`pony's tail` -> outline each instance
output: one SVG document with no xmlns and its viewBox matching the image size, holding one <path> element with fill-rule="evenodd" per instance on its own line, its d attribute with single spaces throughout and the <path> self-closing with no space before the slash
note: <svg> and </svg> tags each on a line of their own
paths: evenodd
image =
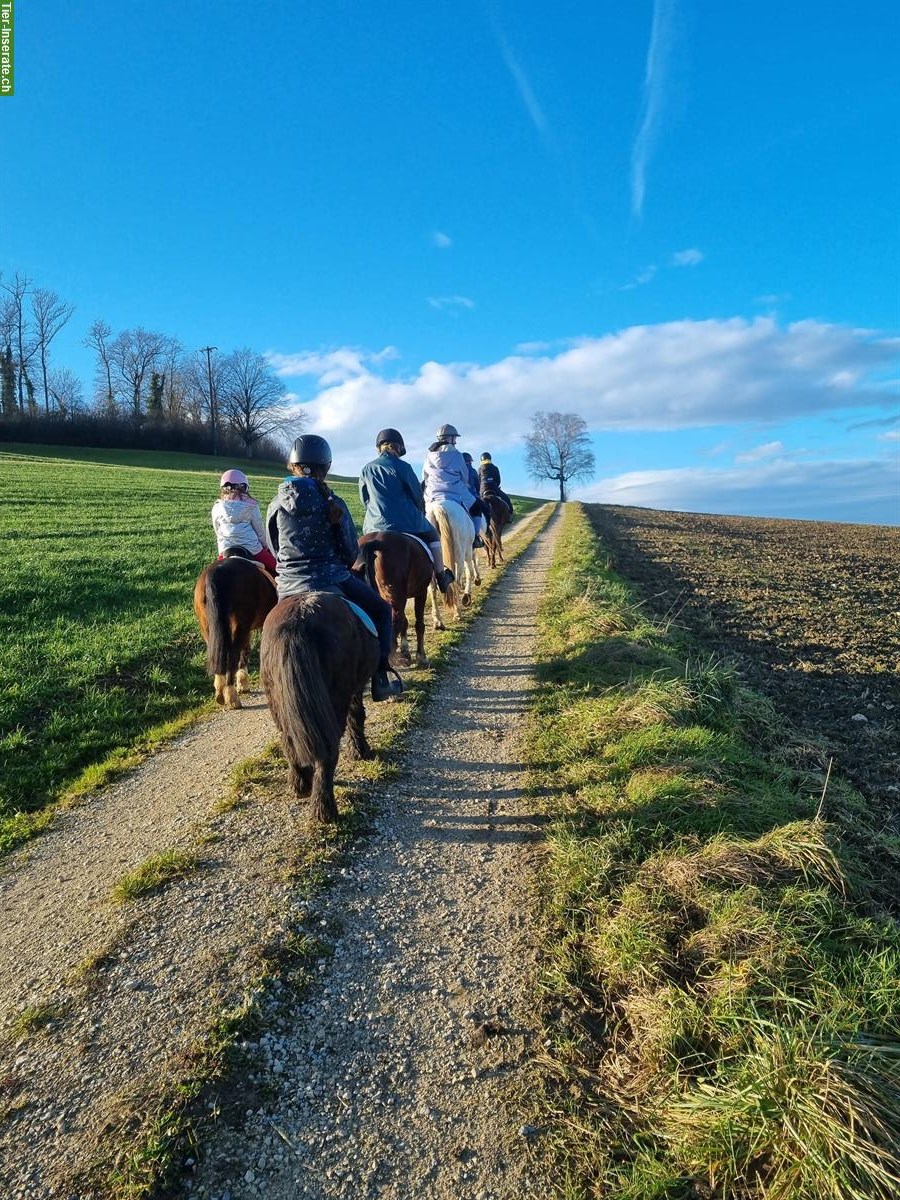
<svg viewBox="0 0 900 1200">
<path fill-rule="evenodd" d="M 433 510 L 440 537 L 443 556 L 445 564 L 453 563 L 455 568 L 458 569 L 457 558 L 454 547 L 454 531 L 449 517 L 445 509 L 441 506 Z M 459 608 L 460 602 L 460 591 L 457 581 L 449 585 L 444 593 L 444 600 L 448 607 L 455 610 Z"/>
<path fill-rule="evenodd" d="M 360 546 L 358 556 L 354 568 L 362 572 L 365 579 L 374 590 L 378 592 L 375 568 L 375 557 L 378 547 L 375 542 L 367 542 Z"/>
<path fill-rule="evenodd" d="M 227 675 L 236 669 L 236 651 L 230 617 L 230 587 L 233 576 L 232 572 L 214 569 L 206 576 L 205 603 L 208 628 L 207 651 L 207 671 L 212 676 Z"/>
<path fill-rule="evenodd" d="M 261 672 L 266 692 L 284 742 L 285 756 L 289 763 L 309 764 L 336 757 L 342 731 L 338 723 L 326 684 L 317 646 L 316 630 L 307 613 L 298 612 L 292 619 L 267 630 L 261 646 Z"/>
</svg>

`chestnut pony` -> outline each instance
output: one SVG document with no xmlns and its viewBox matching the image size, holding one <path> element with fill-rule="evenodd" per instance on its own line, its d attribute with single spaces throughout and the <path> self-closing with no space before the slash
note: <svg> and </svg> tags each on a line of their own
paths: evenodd
<svg viewBox="0 0 900 1200">
<path fill-rule="evenodd" d="M 248 689 L 247 667 L 253 630 L 262 628 L 267 615 L 277 602 L 275 579 L 261 566 L 243 552 L 232 549 L 222 559 L 207 566 L 198 577 L 194 590 L 193 605 L 207 649 L 207 670 L 214 678 L 215 700 L 227 709 L 241 708 L 240 693 Z"/>
<path fill-rule="evenodd" d="M 398 661 L 410 664 L 408 633 L 409 622 L 405 612 L 408 599 L 414 600 L 416 642 L 416 665 L 424 667 L 428 666 L 424 643 L 425 631 L 425 608 L 434 567 L 433 560 L 421 541 L 409 535 L 394 532 L 380 531 L 364 535 L 359 542 L 360 552 L 353 569 L 364 577 L 371 586 L 392 606 L 394 651 Z"/>
<path fill-rule="evenodd" d="M 323 822 L 336 821 L 338 813 L 334 792 L 334 779 L 341 739 L 346 728 L 349 733 L 348 756 L 361 760 L 373 757 L 365 737 L 363 691 L 376 669 L 380 655 L 377 636 L 367 628 L 342 596 L 328 592 L 308 592 L 283 598 L 269 614 L 264 623 L 260 651 L 261 675 L 289 771 L 289 782 L 297 798 L 309 798 L 312 819 Z"/>
</svg>

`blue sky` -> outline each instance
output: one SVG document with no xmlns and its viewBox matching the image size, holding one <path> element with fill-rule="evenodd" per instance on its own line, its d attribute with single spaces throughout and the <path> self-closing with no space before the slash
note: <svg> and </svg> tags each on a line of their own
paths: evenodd
<svg viewBox="0 0 900 1200">
<path fill-rule="evenodd" d="M 335 471 L 356 473 L 379 426 L 399 425 L 417 465 L 437 424 L 454 421 L 472 453 L 491 448 L 510 490 L 537 491 L 522 467 L 522 438 L 537 410 L 578 411 L 591 428 L 597 463 L 595 480 L 574 494 L 610 502 L 726 513 L 900 523 L 900 418 L 898 392 L 900 155 L 898 151 L 900 8 L 886 2 L 713 5 L 691 0 L 643 2 L 496 0 L 267 3 L 244 8 L 186 0 L 35 4 L 19 1 L 16 16 L 16 96 L 0 100 L 0 266 L 5 278 L 17 269 L 76 304 L 75 318 L 54 345 L 54 361 L 91 381 L 92 361 L 79 342 L 94 318 L 176 334 L 187 347 L 248 345 L 267 354 L 335 452 Z"/>
</svg>

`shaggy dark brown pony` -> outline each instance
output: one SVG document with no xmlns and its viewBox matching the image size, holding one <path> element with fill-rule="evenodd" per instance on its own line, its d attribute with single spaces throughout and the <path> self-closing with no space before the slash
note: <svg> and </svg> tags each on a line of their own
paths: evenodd
<svg viewBox="0 0 900 1200">
<path fill-rule="evenodd" d="M 207 649 L 207 671 L 214 677 L 215 701 L 228 709 L 241 708 L 240 693 L 247 689 L 248 681 L 247 667 L 253 631 L 262 628 L 266 617 L 277 601 L 276 585 L 273 577 L 258 563 L 247 557 L 225 553 L 226 557 L 207 566 L 198 577 L 194 590 L 193 605 Z"/>
<path fill-rule="evenodd" d="M 373 532 L 360 538 L 360 552 L 353 569 L 364 576 L 371 586 L 392 606 L 394 649 L 392 657 L 405 664 L 411 663 L 408 636 L 409 622 L 406 613 L 407 599 L 413 599 L 416 636 L 416 665 L 424 667 L 428 666 L 424 643 L 425 629 L 425 608 L 434 565 L 432 560 L 422 543 L 404 534 L 392 532 Z"/>
<path fill-rule="evenodd" d="M 309 799 L 312 819 L 326 823 L 338 819 L 333 786 L 341 739 L 346 728 L 349 733 L 348 756 L 368 760 L 373 756 L 365 737 L 363 691 L 378 666 L 379 643 L 341 596 L 325 592 L 311 592 L 282 599 L 268 616 L 263 627 L 260 655 L 263 683 L 289 768 L 289 780 L 296 797 Z"/>
<path fill-rule="evenodd" d="M 498 560 L 503 562 L 502 537 L 502 531 L 511 521 L 509 509 L 505 502 L 499 497 L 495 495 L 485 495 L 484 499 L 490 510 L 490 520 L 482 539 L 484 543 L 486 554 L 490 568 L 495 568 Z"/>
</svg>

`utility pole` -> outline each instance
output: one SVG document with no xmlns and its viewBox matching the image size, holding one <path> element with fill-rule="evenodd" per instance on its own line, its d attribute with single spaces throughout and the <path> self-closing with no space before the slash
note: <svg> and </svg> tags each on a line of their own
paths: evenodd
<svg viewBox="0 0 900 1200">
<path fill-rule="evenodd" d="M 207 359 L 207 367 L 209 398 L 212 451 L 214 457 L 217 453 L 217 408 L 211 369 L 211 353 L 218 348 L 214 346 L 206 346 L 199 352 L 205 352 Z"/>
</svg>

